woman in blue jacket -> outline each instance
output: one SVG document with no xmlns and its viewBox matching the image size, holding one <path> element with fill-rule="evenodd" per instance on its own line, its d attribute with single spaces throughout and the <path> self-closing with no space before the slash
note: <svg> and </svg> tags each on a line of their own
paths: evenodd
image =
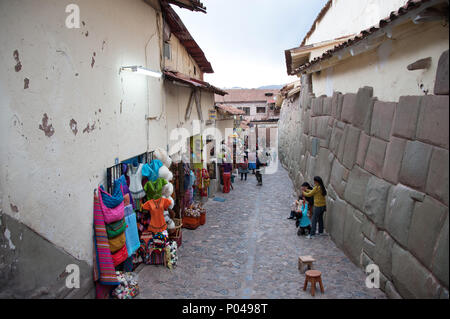
<svg viewBox="0 0 450 319">
<path fill-rule="evenodd" d="M 297 220 L 297 224 L 298 230 L 297 234 L 298 236 L 302 235 L 306 235 L 310 234 L 311 230 L 311 222 L 308 216 L 308 204 L 306 200 L 303 200 L 301 206 L 300 210 L 299 217 Z"/>
</svg>

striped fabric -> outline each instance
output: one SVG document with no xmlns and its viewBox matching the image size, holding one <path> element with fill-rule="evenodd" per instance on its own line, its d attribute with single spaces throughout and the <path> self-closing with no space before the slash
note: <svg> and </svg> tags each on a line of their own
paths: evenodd
<svg viewBox="0 0 450 319">
<path fill-rule="evenodd" d="M 103 214 L 102 212 L 98 195 L 94 194 L 94 242 L 95 246 L 94 263 L 94 281 L 98 282 L 103 285 L 119 285 L 110 250 Z"/>
</svg>

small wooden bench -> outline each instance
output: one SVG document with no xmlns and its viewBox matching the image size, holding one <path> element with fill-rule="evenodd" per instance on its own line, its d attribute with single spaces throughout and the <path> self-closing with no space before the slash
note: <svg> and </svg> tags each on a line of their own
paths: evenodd
<svg viewBox="0 0 450 319">
<path fill-rule="evenodd" d="M 315 293 L 316 283 L 319 283 L 320 290 L 323 294 L 324 292 L 324 288 L 322 282 L 321 276 L 321 272 L 317 270 L 310 270 L 306 271 L 306 276 L 304 284 L 303 290 L 306 291 L 308 282 L 312 283 L 311 284 L 311 295 L 315 297 Z"/>
<path fill-rule="evenodd" d="M 311 270 L 313 269 L 313 262 L 317 261 L 309 255 L 307 256 L 300 256 L 298 260 L 298 268 L 301 274 L 305 273 L 306 269 Z"/>
</svg>

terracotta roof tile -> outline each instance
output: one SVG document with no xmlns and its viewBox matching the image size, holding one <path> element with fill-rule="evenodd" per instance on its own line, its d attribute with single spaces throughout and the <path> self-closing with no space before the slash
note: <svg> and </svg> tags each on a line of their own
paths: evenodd
<svg viewBox="0 0 450 319">
<path fill-rule="evenodd" d="M 232 106 L 226 105 L 222 105 L 218 104 L 217 107 L 233 115 L 245 115 L 245 113 L 244 111 L 239 109 Z"/>
</svg>

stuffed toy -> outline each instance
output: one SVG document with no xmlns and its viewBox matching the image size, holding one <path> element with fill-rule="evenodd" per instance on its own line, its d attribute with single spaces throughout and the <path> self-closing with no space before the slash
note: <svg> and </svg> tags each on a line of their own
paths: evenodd
<svg viewBox="0 0 450 319">
<path fill-rule="evenodd" d="M 163 166 L 159 168 L 158 175 L 159 178 L 163 178 L 168 182 L 172 180 L 173 178 L 173 173 L 165 166 Z"/>
<path fill-rule="evenodd" d="M 168 198 L 173 195 L 174 191 L 174 189 L 173 184 L 169 183 L 165 185 L 164 185 L 162 189 L 162 196 L 166 198 Z"/>
<path fill-rule="evenodd" d="M 170 167 L 172 163 L 172 159 L 171 159 L 166 151 L 160 148 L 157 148 L 154 153 L 155 158 L 156 158 L 162 161 L 165 167 Z"/>
<path fill-rule="evenodd" d="M 168 211 L 164 211 L 164 217 L 169 230 L 175 229 L 175 224 L 173 220 L 171 219 Z M 170 204 L 169 209 L 173 209 L 174 205 L 174 201 L 172 197 L 169 196 L 165 198 L 168 198 L 171 202 L 171 206 Z"/>
</svg>

